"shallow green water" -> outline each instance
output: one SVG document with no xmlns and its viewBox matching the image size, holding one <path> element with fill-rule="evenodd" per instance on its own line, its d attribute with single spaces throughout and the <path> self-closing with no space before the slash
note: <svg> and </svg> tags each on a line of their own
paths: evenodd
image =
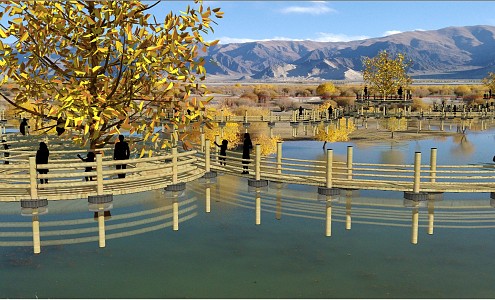
<svg viewBox="0 0 495 300">
<path fill-rule="evenodd" d="M 488 194 L 446 194 L 435 208 L 435 228 L 433 236 L 427 234 L 427 207 L 421 207 L 418 245 L 411 244 L 411 209 L 404 206 L 402 193 L 361 191 L 333 202 L 332 237 L 325 237 L 325 202 L 317 199 L 316 187 L 289 185 L 279 190 L 273 188 L 261 193 L 261 225 L 255 225 L 255 193 L 248 192 L 246 180 L 222 174 L 211 188 L 211 213 L 205 213 L 205 185 L 199 182 L 187 184 L 187 194 L 180 201 L 181 219 L 179 231 L 173 231 L 170 224 L 170 200 L 159 192 L 115 197 L 112 218 L 106 221 L 107 235 L 106 248 L 98 248 L 96 225 L 85 200 L 49 203 L 49 214 L 40 217 L 42 241 L 67 240 L 64 245 L 42 246 L 41 255 L 32 255 L 32 247 L 0 246 L 0 298 L 355 298 L 495 298 L 493 253 L 495 249 L 495 210 L 491 208 Z M 383 152 L 392 149 L 402 154 L 403 163 L 411 163 L 415 151 L 428 152 L 430 147 L 439 147 L 438 163 L 476 163 L 489 161 L 493 155 L 493 132 L 468 136 L 475 149 L 469 153 L 456 154 L 457 144 L 449 138 L 443 141 L 429 140 L 367 147 L 355 145 L 354 157 L 356 162 L 387 159 Z M 0 242 L 30 240 L 30 227 L 6 227 L 7 224 L 29 223 L 30 219 L 20 216 L 17 204 L 3 202 L 0 206 Z M 307 159 L 323 156 L 320 142 L 286 142 L 284 146 L 284 156 L 301 157 L 301 147 Z M 351 203 L 352 229 L 345 230 L 346 204 Z M 331 144 L 337 155 L 345 155 L 345 148 L 352 143 Z M 20 238 L 4 236 L 9 232 L 25 232 L 27 236 Z M 92 241 L 66 245 L 70 240 L 86 237 Z M 89 231 L 69 235 L 78 229 Z"/>
</svg>

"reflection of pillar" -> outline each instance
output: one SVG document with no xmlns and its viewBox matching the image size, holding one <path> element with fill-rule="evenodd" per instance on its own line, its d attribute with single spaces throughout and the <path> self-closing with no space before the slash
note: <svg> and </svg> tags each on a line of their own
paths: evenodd
<svg viewBox="0 0 495 300">
<path fill-rule="evenodd" d="M 417 244 L 418 238 L 418 229 L 419 211 L 418 204 L 417 204 L 413 207 L 412 212 L 412 223 L 411 242 L 413 244 Z"/>
<path fill-rule="evenodd" d="M 331 221 L 332 223 L 332 217 L 331 215 L 332 213 L 331 198 L 327 196 L 326 203 L 326 226 L 325 235 L 328 237 L 330 237 L 332 233 L 332 226 Z"/>
<path fill-rule="evenodd" d="M 179 212 L 178 197 L 174 197 L 172 205 L 173 207 L 173 229 L 174 231 L 178 231 L 179 227 Z"/>
<path fill-rule="evenodd" d="M 98 217 L 98 221 L 99 241 L 99 246 L 100 248 L 104 248 L 106 245 L 106 240 L 105 242 L 106 237 L 105 233 L 104 210 L 103 205 L 101 205 L 97 213 Z"/>
<path fill-rule="evenodd" d="M 434 201 L 430 200 L 428 202 L 428 234 L 431 235 L 433 234 L 434 226 Z"/>
<path fill-rule="evenodd" d="M 210 201 L 211 194 L 211 190 L 209 185 L 207 185 L 205 191 L 205 209 L 206 213 L 210 213 L 211 209 L 211 199 Z"/>
<path fill-rule="evenodd" d="M 346 197 L 346 221 L 345 228 L 346 230 L 350 230 L 351 228 L 351 209 L 352 205 L 351 203 L 352 197 L 348 197 L 350 196 Z"/>
<path fill-rule="evenodd" d="M 256 199 L 255 203 L 256 207 L 256 221 L 255 219 L 256 225 L 261 225 L 261 204 L 260 189 L 257 189 L 256 192 Z"/>
<path fill-rule="evenodd" d="M 440 130 L 443 131 L 444 131 L 444 121 L 445 120 L 441 119 L 441 126 Z"/>
<path fill-rule="evenodd" d="M 40 232 L 39 221 L 38 210 L 37 208 L 32 210 L 32 223 L 33 241 L 34 253 L 38 255 L 41 251 L 40 242 Z"/>
<path fill-rule="evenodd" d="M 281 185 L 283 184 L 277 184 L 276 201 L 276 216 L 275 216 L 277 220 L 281 220 L 282 213 L 282 209 L 281 192 Z"/>
</svg>

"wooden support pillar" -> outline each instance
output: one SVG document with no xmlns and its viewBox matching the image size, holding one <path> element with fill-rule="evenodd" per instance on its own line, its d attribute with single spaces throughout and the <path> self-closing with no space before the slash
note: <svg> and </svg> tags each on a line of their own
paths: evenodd
<svg viewBox="0 0 495 300">
<path fill-rule="evenodd" d="M 261 167 L 261 146 L 260 144 L 256 144 L 255 149 L 255 180 L 259 181 L 261 179 L 260 175 Z"/>
<path fill-rule="evenodd" d="M 326 188 L 332 188 L 332 177 L 333 159 L 333 150 L 331 149 L 327 149 L 326 162 Z"/>
<path fill-rule="evenodd" d="M 436 178 L 437 160 L 437 148 L 431 148 L 430 161 L 430 181 L 431 183 L 435 183 L 436 182 Z"/>
<path fill-rule="evenodd" d="M 421 166 L 421 152 L 415 152 L 414 167 L 414 176 L 413 189 L 413 193 L 419 193 L 420 191 L 420 186 Z"/>
</svg>

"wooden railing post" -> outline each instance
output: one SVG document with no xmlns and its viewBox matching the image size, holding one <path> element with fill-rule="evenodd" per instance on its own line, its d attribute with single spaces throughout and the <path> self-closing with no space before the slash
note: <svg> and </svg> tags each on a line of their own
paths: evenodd
<svg viewBox="0 0 495 300">
<path fill-rule="evenodd" d="M 202 132 L 200 136 L 201 144 L 201 152 L 205 152 L 205 134 L 203 133 Z"/>
<path fill-rule="evenodd" d="M 414 167 L 414 178 L 413 189 L 413 193 L 419 193 L 420 189 L 420 185 L 421 161 L 421 152 L 415 152 Z"/>
<path fill-rule="evenodd" d="M 219 161 L 219 151 L 220 151 L 219 147 L 215 147 L 215 154 L 216 154 L 215 158 L 215 162 L 218 163 Z M 221 144 L 220 137 L 219 135 L 215 135 L 215 143 L 219 145 Z"/>
<path fill-rule="evenodd" d="M 332 188 L 332 180 L 333 154 L 333 150 L 331 149 L 327 149 L 326 162 L 326 188 Z"/>
<path fill-rule="evenodd" d="M 97 195 L 103 195 L 103 176 L 102 155 L 101 153 L 97 153 L 96 156 L 96 161 L 97 181 Z"/>
<path fill-rule="evenodd" d="M 348 146 L 347 149 L 347 178 L 348 180 L 352 180 L 353 174 L 352 176 L 353 170 L 352 171 L 353 166 L 353 148 L 352 146 Z"/>
<path fill-rule="evenodd" d="M 210 172 L 210 150 L 211 144 L 210 140 L 206 140 L 205 145 L 205 152 L 204 150 L 205 156 L 205 171 L 206 173 Z"/>
<path fill-rule="evenodd" d="M 178 166 L 177 147 L 173 147 L 172 150 L 172 184 L 177 184 L 178 182 Z"/>
<path fill-rule="evenodd" d="M 29 170 L 30 178 L 30 195 L 32 200 L 38 199 L 37 186 L 37 180 L 36 163 L 36 159 L 34 156 L 30 156 L 29 159 Z"/>
<path fill-rule="evenodd" d="M 437 148 L 431 148 L 430 161 L 430 181 L 431 183 L 435 183 L 436 182 L 436 178 L 437 160 Z"/>
<path fill-rule="evenodd" d="M 276 170 L 277 174 L 282 174 L 282 142 L 277 142 L 277 148 L 276 161 L 277 165 Z"/>
<path fill-rule="evenodd" d="M 260 175 L 261 165 L 260 167 L 261 161 L 261 146 L 260 144 L 256 144 L 255 149 L 255 180 L 257 180 L 257 181 L 261 179 L 261 173 Z"/>
</svg>

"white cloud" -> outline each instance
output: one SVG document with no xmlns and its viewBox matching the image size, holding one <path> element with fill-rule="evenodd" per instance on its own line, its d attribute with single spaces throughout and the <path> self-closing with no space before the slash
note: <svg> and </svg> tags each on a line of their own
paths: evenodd
<svg viewBox="0 0 495 300">
<path fill-rule="evenodd" d="M 345 42 L 358 40 L 362 40 L 370 38 L 371 37 L 365 36 L 351 36 L 343 34 L 326 33 L 320 32 L 316 34 L 319 36 L 315 39 L 314 38 L 315 41 L 324 42 Z"/>
<path fill-rule="evenodd" d="M 383 34 L 383 36 L 387 36 L 395 34 L 402 33 L 402 31 L 394 30 L 388 30 L 390 31 L 385 31 Z"/>
<path fill-rule="evenodd" d="M 286 7 L 280 10 L 281 13 L 288 14 L 292 13 L 307 14 L 318 15 L 330 13 L 335 13 L 336 11 L 335 9 L 328 7 L 326 3 L 323 1 L 313 1 L 311 5 L 307 6 L 292 6 Z"/>
<path fill-rule="evenodd" d="M 272 41 L 276 40 L 281 41 L 302 41 L 307 40 L 321 42 L 346 42 L 350 41 L 361 40 L 371 38 L 368 36 L 351 36 L 343 34 L 338 34 L 318 32 L 316 38 L 299 39 L 286 37 L 276 36 L 276 37 L 261 39 L 242 38 L 224 37 L 219 37 L 220 44 L 237 43 L 243 43 L 265 41 Z"/>
<path fill-rule="evenodd" d="M 285 37 L 277 37 L 262 39 L 239 38 L 226 37 L 219 37 L 219 44 L 238 43 L 258 42 L 263 41 L 272 41 L 276 40 L 281 41 L 303 41 L 303 39 L 297 39 Z"/>
</svg>

